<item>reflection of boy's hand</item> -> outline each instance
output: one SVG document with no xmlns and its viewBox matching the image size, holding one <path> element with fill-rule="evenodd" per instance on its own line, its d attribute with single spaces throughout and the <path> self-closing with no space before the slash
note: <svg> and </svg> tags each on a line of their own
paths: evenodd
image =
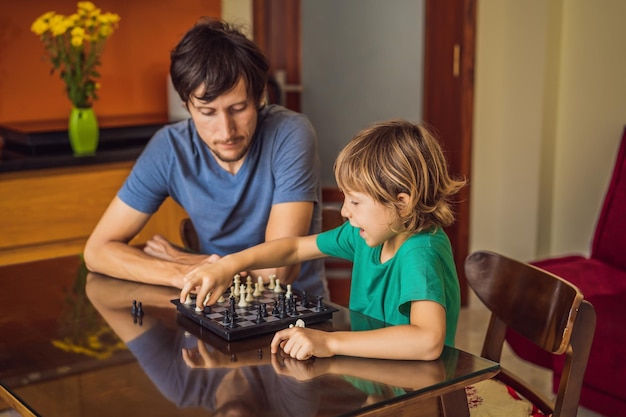
<svg viewBox="0 0 626 417">
<path fill-rule="evenodd" d="M 196 347 L 191 349 L 183 348 L 182 351 L 182 357 L 187 366 L 191 368 L 214 368 L 222 366 L 225 360 L 224 355 L 217 351 L 209 352 L 203 342 L 199 341 Z"/>
<path fill-rule="evenodd" d="M 306 360 L 302 360 L 294 359 L 281 353 L 271 355 L 271 362 L 274 369 L 278 375 L 289 376 L 294 378 L 299 381 L 308 381 L 326 373 L 333 358 L 313 358 Z"/>
</svg>

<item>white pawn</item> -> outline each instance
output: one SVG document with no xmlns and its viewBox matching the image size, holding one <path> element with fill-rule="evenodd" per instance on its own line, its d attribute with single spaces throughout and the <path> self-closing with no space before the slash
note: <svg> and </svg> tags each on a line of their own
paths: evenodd
<svg viewBox="0 0 626 417">
<path fill-rule="evenodd" d="M 263 285 L 263 280 L 262 276 L 259 275 L 257 281 L 258 292 L 259 290 L 262 294 L 262 292 L 265 291 L 264 284 Z"/>
<path fill-rule="evenodd" d="M 279 293 L 283 292 L 283 291 L 280 284 L 280 280 L 276 278 L 275 283 L 274 291 L 275 293 Z"/>
<path fill-rule="evenodd" d="M 191 294 L 187 294 L 184 304 L 186 305 L 190 305 L 193 304 L 193 301 L 190 295 Z"/>
<path fill-rule="evenodd" d="M 269 283 L 268 288 L 271 290 L 275 289 L 275 285 L 276 275 L 273 274 L 269 276 Z"/>
<path fill-rule="evenodd" d="M 239 289 L 241 281 L 240 280 L 240 275 L 238 274 L 237 273 L 234 277 L 234 279 L 233 284 L 235 289 L 234 294 L 236 296 L 240 295 L 239 294 Z"/>
<path fill-rule="evenodd" d="M 224 299 L 223 293 L 218 299 L 217 302 L 220 303 L 224 302 L 225 301 L 225 297 Z"/>
<path fill-rule="evenodd" d="M 287 285 L 287 290 L 285 295 L 287 298 L 291 296 L 292 294 L 292 285 L 290 284 Z"/>
<path fill-rule="evenodd" d="M 259 297 L 262 295 L 262 291 L 260 288 L 262 287 L 262 283 L 261 282 L 257 282 L 255 286 L 255 291 L 253 292 L 253 296 L 255 297 Z"/>
<path fill-rule="evenodd" d="M 246 300 L 247 302 L 251 302 L 254 301 L 253 292 L 252 287 L 247 287 L 246 292 Z"/>
<path fill-rule="evenodd" d="M 247 277 L 246 286 L 246 292 L 253 292 L 252 283 L 252 278 L 250 275 Z"/>
</svg>

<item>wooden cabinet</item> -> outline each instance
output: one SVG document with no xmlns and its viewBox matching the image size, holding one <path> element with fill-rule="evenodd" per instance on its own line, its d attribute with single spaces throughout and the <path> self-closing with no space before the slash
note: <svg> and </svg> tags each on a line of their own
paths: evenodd
<svg viewBox="0 0 626 417">
<path fill-rule="evenodd" d="M 60 168 L 19 171 L 0 174 L 0 265 L 5 265 L 55 257 L 81 253 L 88 237 L 109 203 L 116 193 L 130 171 L 134 161 L 121 162 Z M 180 244 L 179 221 L 187 215 L 184 210 L 169 198 L 132 243 L 141 244 L 156 233 L 160 233 L 175 243 Z"/>
</svg>

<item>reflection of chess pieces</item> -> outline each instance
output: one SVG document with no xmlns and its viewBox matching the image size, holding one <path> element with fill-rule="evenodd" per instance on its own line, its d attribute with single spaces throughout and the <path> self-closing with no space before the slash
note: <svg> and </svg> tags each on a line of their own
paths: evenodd
<svg viewBox="0 0 626 417">
<path fill-rule="evenodd" d="M 268 289 L 272 290 L 275 289 L 275 284 L 276 276 L 277 275 L 273 274 L 269 276 L 269 282 Z"/>
<path fill-rule="evenodd" d="M 279 279 L 275 279 L 275 283 L 274 292 L 277 293 L 282 293 L 283 291 L 280 284 L 280 280 Z"/>
</svg>

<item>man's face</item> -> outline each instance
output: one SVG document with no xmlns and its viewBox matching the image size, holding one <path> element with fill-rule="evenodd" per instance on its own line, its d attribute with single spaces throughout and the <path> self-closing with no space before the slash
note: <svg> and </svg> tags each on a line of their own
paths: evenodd
<svg viewBox="0 0 626 417">
<path fill-rule="evenodd" d="M 200 86 L 192 95 L 189 101 L 188 108 L 200 137 L 209 148 L 222 166 L 229 171 L 236 170 L 241 166 L 251 144 L 256 127 L 258 113 L 256 104 L 247 95 L 245 82 L 242 77 L 233 89 L 219 96 L 211 102 L 200 101 L 195 97 L 204 94 L 204 86 Z"/>
</svg>

